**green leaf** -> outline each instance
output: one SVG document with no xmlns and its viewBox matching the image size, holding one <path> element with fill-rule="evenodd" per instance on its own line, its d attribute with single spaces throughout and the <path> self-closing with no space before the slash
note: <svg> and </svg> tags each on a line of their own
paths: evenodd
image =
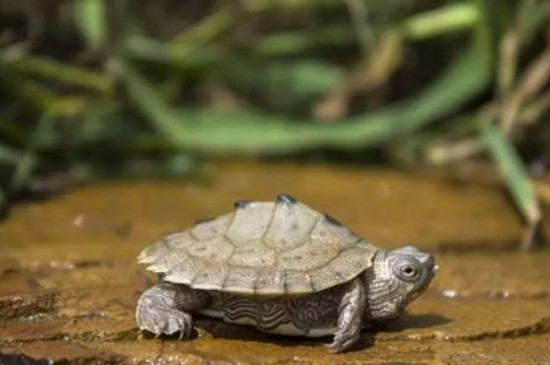
<svg viewBox="0 0 550 365">
<path fill-rule="evenodd" d="M 62 62 L 49 58 L 32 55 L 26 55 L 22 57 L 5 63 L 0 65 L 5 65 L 17 71 L 46 78 L 53 81 L 106 93 L 112 90 L 114 81 L 109 74 L 97 72 L 71 64 Z"/>
<path fill-rule="evenodd" d="M 75 147 L 96 146 L 102 146 L 108 148 L 126 148 L 134 140 L 138 139 L 147 132 L 147 128 L 141 123 L 135 120 L 134 116 L 128 111 L 115 104 L 106 103 L 102 105 L 96 105 L 88 108 L 79 121 L 73 128 L 70 140 L 70 144 Z"/>
<path fill-rule="evenodd" d="M 514 200 L 520 211 L 530 227 L 529 231 L 534 231 L 541 221 L 542 215 L 537 197 L 527 171 L 512 143 L 504 134 L 500 128 L 487 119 L 482 119 L 479 123 L 481 134 L 508 187 Z M 524 242 L 524 248 L 530 248 L 534 243 L 532 240 L 533 235 L 529 234 L 530 239 Z"/>
<path fill-rule="evenodd" d="M 34 130 L 30 133 L 25 150 L 24 151 L 16 164 L 14 173 L 11 177 L 11 183 L 10 188 L 14 190 L 19 190 L 26 186 L 30 180 L 35 169 L 38 165 L 40 159 L 39 150 L 41 144 L 46 144 L 51 141 L 53 131 L 52 129 L 55 122 L 51 115 L 44 114 L 39 121 Z"/>
<path fill-rule="evenodd" d="M 77 0 L 74 5 L 74 15 L 76 23 L 87 42 L 89 47 L 93 49 L 99 48 L 105 41 L 107 30 L 106 14 L 103 0 Z"/>
<path fill-rule="evenodd" d="M 411 17 L 403 24 L 403 29 L 405 37 L 412 39 L 424 39 L 429 38 L 443 34 L 456 32 L 457 30 L 469 29 L 479 22 L 480 13 L 478 7 L 472 2 L 463 2 L 455 4 L 444 6 L 438 8 L 434 10 L 425 12 Z"/>
<path fill-rule="evenodd" d="M 5 145 L 1 144 L 0 145 L 0 164 L 2 164 L 15 165 L 21 157 L 21 153 Z"/>
<path fill-rule="evenodd" d="M 366 114 L 337 124 L 321 125 L 313 121 L 299 121 L 247 112 L 243 113 L 233 113 L 210 111 L 178 111 L 168 106 L 156 89 L 145 80 L 142 75 L 128 65 L 122 70 L 128 93 L 134 103 L 148 118 L 152 126 L 172 144 L 177 147 L 208 152 L 222 153 L 233 152 L 264 152 L 275 153 L 290 152 L 307 148 L 326 146 L 345 148 L 355 148 L 379 144 L 396 135 L 415 130 L 446 115 L 471 98 L 486 87 L 490 79 L 489 58 L 485 52 L 486 48 L 475 44 L 461 57 L 433 84 L 411 99 L 376 112 Z"/>
<path fill-rule="evenodd" d="M 261 95 L 270 106 L 280 109 L 285 109 L 308 104 L 330 90 L 344 83 L 345 75 L 341 70 L 329 63 L 311 59 L 307 59 L 288 61 L 276 61 L 264 63 L 258 63 L 247 61 L 242 58 L 235 58 L 231 60 L 227 59 L 219 65 L 218 72 L 230 85 L 234 89 L 247 93 Z"/>
<path fill-rule="evenodd" d="M 136 108 L 146 116 L 152 127 L 174 147 L 213 153 L 244 153 L 248 152 L 273 153 L 284 153 L 316 147 L 358 148 L 380 144 L 395 136 L 414 131 L 448 115 L 487 87 L 492 77 L 492 64 L 494 36 L 485 19 L 491 16 L 489 0 L 474 0 L 480 10 L 480 21 L 475 31 L 471 46 L 433 83 L 411 98 L 378 111 L 369 113 L 334 124 L 322 125 L 310 120 L 295 120 L 269 115 L 250 112 L 231 113 L 206 110 L 189 110 L 179 111 L 169 106 L 153 85 L 128 64 L 122 66 L 122 76 L 126 84 L 128 94 Z"/>
</svg>

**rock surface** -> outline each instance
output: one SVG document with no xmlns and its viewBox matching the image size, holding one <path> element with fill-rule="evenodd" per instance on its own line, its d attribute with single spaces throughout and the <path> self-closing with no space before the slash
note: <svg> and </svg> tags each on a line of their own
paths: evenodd
<svg viewBox="0 0 550 365">
<path fill-rule="evenodd" d="M 81 188 L 46 202 L 21 205 L 0 226 L 0 364 L 334 364 L 550 364 L 550 252 L 518 253 L 514 250 L 522 234 L 522 224 L 501 190 L 493 186 L 466 184 L 396 172 L 279 165 L 227 165 L 212 168 L 200 182 L 162 182 L 102 184 Z M 330 339 L 313 341 L 265 335 L 250 328 L 229 325 L 206 319 L 198 319 L 199 337 L 190 341 L 151 338 L 138 332 L 134 318 L 135 303 L 141 292 L 155 280 L 136 264 L 135 257 L 141 249 L 165 233 L 187 227 L 197 219 L 225 213 L 237 199 L 270 200 L 283 190 L 320 210 L 329 212 L 362 236 L 382 247 L 393 247 L 410 242 L 434 254 L 441 268 L 431 288 L 409 307 L 408 314 L 365 334 L 358 351 L 337 355 L 329 354 L 323 346 Z"/>
</svg>

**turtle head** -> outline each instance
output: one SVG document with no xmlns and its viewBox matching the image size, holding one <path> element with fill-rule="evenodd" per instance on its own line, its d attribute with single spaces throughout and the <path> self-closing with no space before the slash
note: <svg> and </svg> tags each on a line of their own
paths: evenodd
<svg viewBox="0 0 550 365">
<path fill-rule="evenodd" d="M 397 317 L 405 308 L 411 302 L 415 299 L 428 287 L 438 268 L 432 255 L 424 253 L 412 246 L 408 246 L 391 251 L 381 251 L 376 254 L 373 264 L 373 269 L 368 275 L 366 280 L 368 297 L 367 302 L 367 317 L 373 320 L 382 320 Z"/>
</svg>

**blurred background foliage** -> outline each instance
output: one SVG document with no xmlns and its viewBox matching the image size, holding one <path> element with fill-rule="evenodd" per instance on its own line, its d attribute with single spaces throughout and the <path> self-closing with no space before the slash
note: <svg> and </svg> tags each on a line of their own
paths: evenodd
<svg viewBox="0 0 550 365">
<path fill-rule="evenodd" d="M 189 177 L 207 156 L 257 156 L 410 166 L 447 166 L 490 156 L 502 173 L 519 208 L 528 222 L 537 222 L 541 215 L 530 177 L 545 170 L 550 161 L 550 41 L 550 1 L 533 0 L 387 0 L 238 0 L 232 1 L 194 0 L 136 1 L 122 0 L 0 0 L 0 196 L 3 205 L 17 197 L 48 195 L 81 180 L 117 177 Z"/>
</svg>

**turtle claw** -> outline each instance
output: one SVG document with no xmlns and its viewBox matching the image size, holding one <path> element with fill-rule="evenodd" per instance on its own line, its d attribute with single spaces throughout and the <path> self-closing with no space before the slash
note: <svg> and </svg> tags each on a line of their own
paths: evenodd
<svg viewBox="0 0 550 365">
<path fill-rule="evenodd" d="M 177 313 L 179 314 L 177 321 L 178 330 L 179 332 L 178 339 L 181 340 L 189 338 L 191 336 L 193 327 L 192 324 L 192 320 L 191 316 L 186 313 L 182 312 Z"/>
<path fill-rule="evenodd" d="M 192 332 L 193 325 L 191 315 L 168 305 L 166 299 L 156 292 L 156 288 L 152 288 L 144 293 L 138 302 L 136 313 L 136 319 L 140 329 L 145 330 L 154 334 L 157 339 L 162 335 L 173 335 L 179 332 L 179 339 L 189 338 Z"/>
<path fill-rule="evenodd" d="M 162 334 L 169 335 L 173 335 L 178 333 L 178 339 L 180 340 L 189 338 L 191 335 L 193 326 L 192 325 L 192 317 L 187 313 L 175 310 L 168 310 L 164 309 L 161 314 L 160 319 L 161 323 L 160 327 L 163 329 L 159 332 Z"/>
<path fill-rule="evenodd" d="M 341 337 L 337 334 L 335 337 L 334 341 L 330 344 L 325 345 L 329 350 L 330 352 L 335 353 L 340 353 L 350 349 L 358 340 L 360 336 L 354 336 L 346 338 Z"/>
<path fill-rule="evenodd" d="M 189 338 L 191 335 L 193 326 L 192 323 L 192 317 L 188 314 L 180 311 L 162 308 L 164 309 L 158 309 L 153 317 L 141 316 L 138 315 L 138 322 L 141 330 L 145 330 L 154 334 L 156 339 L 163 335 L 173 336 L 178 332 L 178 339 L 180 340 Z"/>
<path fill-rule="evenodd" d="M 358 341 L 361 335 L 362 321 L 361 316 L 365 307 L 366 295 L 365 290 L 360 280 L 356 279 L 349 283 L 346 293 L 342 299 L 338 321 L 338 329 L 335 334 L 333 342 L 328 347 L 332 352 L 339 353 L 349 349 Z"/>
</svg>

